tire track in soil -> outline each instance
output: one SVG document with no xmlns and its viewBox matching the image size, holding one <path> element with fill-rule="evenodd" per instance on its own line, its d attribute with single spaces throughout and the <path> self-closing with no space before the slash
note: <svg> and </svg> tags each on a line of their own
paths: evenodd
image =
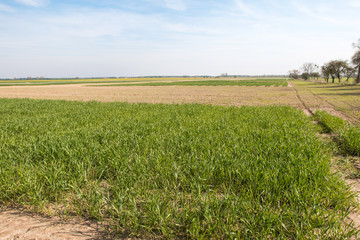
<svg viewBox="0 0 360 240">
<path fill-rule="evenodd" d="M 296 96 L 299 101 L 303 107 L 303 109 L 304 113 L 308 116 L 312 116 L 314 114 L 311 109 L 307 107 L 305 103 L 301 98 L 298 92 L 298 91 L 295 86 L 292 82 L 288 82 L 288 86 L 294 90 L 296 94 Z"/>
</svg>

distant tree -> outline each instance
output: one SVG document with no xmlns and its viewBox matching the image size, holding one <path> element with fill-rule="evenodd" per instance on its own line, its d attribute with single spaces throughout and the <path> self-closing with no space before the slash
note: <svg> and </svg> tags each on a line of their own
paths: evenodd
<svg viewBox="0 0 360 240">
<path fill-rule="evenodd" d="M 325 64 L 321 67 L 321 71 L 323 78 L 327 81 L 325 82 L 329 82 L 329 79 L 331 75 L 331 70 L 327 62 L 326 64 Z"/>
<path fill-rule="evenodd" d="M 353 57 L 352 55 L 351 61 L 353 65 L 354 63 L 355 67 L 356 70 L 355 71 L 357 72 L 356 77 L 356 83 L 360 83 L 360 40 L 359 38 L 359 42 L 357 46 L 358 50 L 355 53 Z"/>
<path fill-rule="evenodd" d="M 296 69 L 292 70 L 290 70 L 289 73 L 289 78 L 298 79 L 300 75 L 300 71 Z"/>
<path fill-rule="evenodd" d="M 319 72 L 313 72 L 310 77 L 315 78 L 318 80 L 319 77 L 320 79 L 320 76 Z"/>
<path fill-rule="evenodd" d="M 357 73 L 356 79 L 356 83 L 360 83 L 360 38 L 357 43 L 353 43 L 354 48 L 358 49 L 357 50 L 353 56 L 352 58 L 352 62 L 355 66 Z"/>
<path fill-rule="evenodd" d="M 346 81 L 348 82 L 351 77 L 353 77 L 356 71 L 356 69 L 348 65 L 348 67 L 347 65 L 344 69 L 344 74 L 346 77 Z"/>
<path fill-rule="evenodd" d="M 335 81 L 336 76 L 337 77 L 335 64 L 334 62 L 336 61 L 331 61 L 329 62 L 324 64 L 324 65 L 321 69 L 324 77 L 327 81 L 327 83 L 330 77 L 332 78 L 332 83 L 336 82 Z"/>
<path fill-rule="evenodd" d="M 341 76 L 344 71 L 348 65 L 346 62 L 347 61 L 339 60 L 333 60 L 328 63 L 330 69 L 330 73 L 332 77 L 333 81 L 332 81 L 334 84 L 334 79 L 337 78 L 338 78 L 340 84 L 341 80 Z"/>
<path fill-rule="evenodd" d="M 310 75 L 311 76 L 308 72 L 304 72 L 301 74 L 301 78 L 305 80 L 306 80 L 310 79 Z"/>
<path fill-rule="evenodd" d="M 360 39 L 358 39 L 358 41 L 354 43 L 353 42 L 353 47 L 359 49 L 360 49 Z"/>
<path fill-rule="evenodd" d="M 360 83 L 360 50 L 359 50 L 353 55 L 352 59 L 352 63 L 356 66 L 355 67 L 357 74 L 356 79 L 356 83 Z"/>
<path fill-rule="evenodd" d="M 318 67 L 316 64 L 312 63 L 304 63 L 301 68 L 305 77 L 308 77 L 307 79 L 308 79 L 313 76 L 313 75 L 316 71 L 317 73 Z M 305 78 L 303 79 L 307 80 Z"/>
</svg>

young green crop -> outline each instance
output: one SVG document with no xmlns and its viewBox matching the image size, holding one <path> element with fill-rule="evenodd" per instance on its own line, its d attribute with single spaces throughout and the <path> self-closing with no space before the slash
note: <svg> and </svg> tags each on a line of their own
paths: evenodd
<svg viewBox="0 0 360 240">
<path fill-rule="evenodd" d="M 319 121 L 322 125 L 325 131 L 329 133 L 333 132 L 339 135 L 340 146 L 346 153 L 351 155 L 360 156 L 360 126 L 354 126 L 350 124 L 341 118 L 334 116 L 330 114 L 325 111 L 316 111 L 315 116 L 314 114 L 315 119 Z"/>
<path fill-rule="evenodd" d="M 356 234 L 351 225 L 343 224 L 353 199 L 349 190 L 339 177 L 330 173 L 329 156 L 324 145 L 317 137 L 310 120 L 301 111 L 288 107 L 275 106 L 269 107 L 221 107 L 193 104 L 187 105 L 141 104 L 51 101 L 12 99 L 0 99 L 0 200 L 2 204 L 12 203 L 42 207 L 57 204 L 62 211 L 76 213 L 83 216 L 108 220 L 115 231 L 147 238 L 153 236 L 168 238 L 220 239 L 231 238 L 245 239 L 284 238 L 290 239 L 323 238 L 341 239 Z"/>
</svg>

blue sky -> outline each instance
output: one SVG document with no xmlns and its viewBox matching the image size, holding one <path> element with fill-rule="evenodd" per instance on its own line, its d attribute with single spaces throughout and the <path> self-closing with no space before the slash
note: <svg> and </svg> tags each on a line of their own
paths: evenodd
<svg viewBox="0 0 360 240">
<path fill-rule="evenodd" d="M 29 76 L 62 77 L 122 76 L 165 75 L 218 75 L 222 73 L 235 74 L 286 74 L 290 69 L 299 68 L 303 62 L 313 62 L 320 65 L 329 60 L 338 59 L 349 60 L 354 51 L 351 44 L 360 38 L 360 0 L 252 0 L 205 0 L 105 0 L 101 1 L 91 0 L 0 0 L 0 78 L 25 77 Z"/>
</svg>

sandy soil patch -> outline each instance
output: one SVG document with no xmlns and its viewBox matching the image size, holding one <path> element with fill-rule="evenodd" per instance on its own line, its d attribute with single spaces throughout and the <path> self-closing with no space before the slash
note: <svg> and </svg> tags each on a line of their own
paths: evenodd
<svg viewBox="0 0 360 240">
<path fill-rule="evenodd" d="M 355 193 L 356 197 L 356 198 L 360 205 L 360 180 L 358 179 L 345 179 L 345 182 L 349 185 L 350 185 L 353 192 Z M 349 216 L 348 216 L 351 221 L 353 221 L 354 224 L 356 228 L 359 228 L 360 226 L 360 215 L 358 212 L 354 212 L 354 211 L 350 213 Z"/>
<path fill-rule="evenodd" d="M 292 82 L 288 82 L 288 87 L 294 88 L 295 86 Z"/>
<path fill-rule="evenodd" d="M 74 219 L 64 222 L 58 217 L 42 217 L 25 211 L 10 209 L 0 211 L 0 239 L 13 240 L 13 239 L 32 240 L 49 239 L 53 240 L 74 239 L 79 240 L 102 239 L 109 239 L 104 230 L 97 224 L 93 222 L 76 219 Z"/>
</svg>

